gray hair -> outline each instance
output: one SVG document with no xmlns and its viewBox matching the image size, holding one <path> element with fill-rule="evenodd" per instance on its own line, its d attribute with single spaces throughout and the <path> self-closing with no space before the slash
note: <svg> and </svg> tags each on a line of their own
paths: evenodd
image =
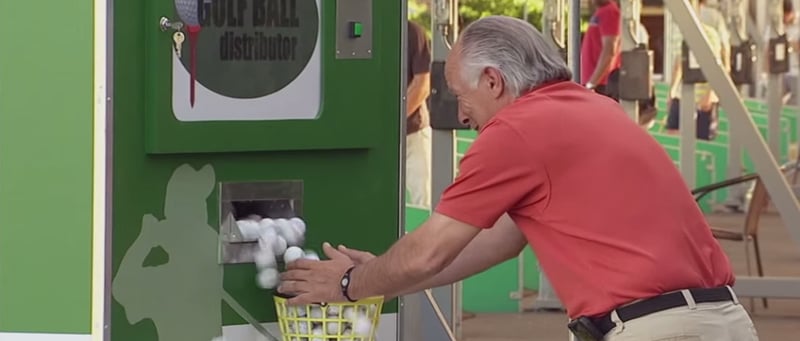
<svg viewBox="0 0 800 341">
<path fill-rule="evenodd" d="M 462 33 L 460 39 L 463 77 L 473 88 L 477 87 L 480 75 L 486 67 L 498 69 L 504 80 L 506 89 L 517 97 L 542 84 L 560 80 L 571 80 L 572 73 L 554 44 L 547 41 L 542 33 L 529 23 L 516 18 L 501 16 L 488 16 L 471 23 Z"/>
</svg>

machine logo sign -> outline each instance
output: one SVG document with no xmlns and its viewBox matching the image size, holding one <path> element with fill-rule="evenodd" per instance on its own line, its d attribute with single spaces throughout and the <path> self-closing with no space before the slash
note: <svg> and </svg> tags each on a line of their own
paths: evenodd
<svg viewBox="0 0 800 341">
<path fill-rule="evenodd" d="M 315 119 L 319 111 L 321 82 L 320 41 L 320 0 L 174 0 L 176 12 L 184 24 L 187 40 L 180 49 L 181 53 L 173 52 L 173 111 L 180 121 Z"/>
</svg>

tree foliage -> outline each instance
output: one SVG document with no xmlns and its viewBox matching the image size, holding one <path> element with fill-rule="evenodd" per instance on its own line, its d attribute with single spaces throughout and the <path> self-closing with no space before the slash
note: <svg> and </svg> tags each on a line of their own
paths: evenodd
<svg viewBox="0 0 800 341">
<path fill-rule="evenodd" d="M 463 27 L 476 20 L 489 15 L 502 15 L 520 18 L 525 18 L 526 1 L 522 0 L 459 0 L 460 25 Z M 527 2 L 527 20 L 541 31 L 542 21 L 543 0 L 531 0 Z"/>
<path fill-rule="evenodd" d="M 489 15 L 503 15 L 521 18 L 525 18 L 526 3 L 527 1 L 527 20 L 541 31 L 542 21 L 543 0 L 459 0 L 459 25 L 463 27 L 476 20 Z M 408 3 L 409 15 L 409 20 L 413 21 L 424 27 L 430 34 L 431 20 L 430 8 L 424 3 L 413 0 Z"/>
</svg>

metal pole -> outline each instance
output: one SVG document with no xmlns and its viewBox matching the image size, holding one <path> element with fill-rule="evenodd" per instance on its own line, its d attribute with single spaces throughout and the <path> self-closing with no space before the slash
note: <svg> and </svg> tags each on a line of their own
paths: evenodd
<svg viewBox="0 0 800 341">
<path fill-rule="evenodd" d="M 663 30 L 664 34 L 663 43 L 663 57 L 662 72 L 664 81 L 668 84 L 672 84 L 672 68 L 674 64 L 672 51 L 677 47 L 672 46 L 672 45 L 674 25 L 671 13 L 665 9 L 663 19 Z M 670 96 L 668 95 L 668 101 Z"/>
<path fill-rule="evenodd" d="M 569 27 L 568 32 L 568 43 L 567 47 L 568 51 L 568 62 L 573 74 L 573 80 L 580 83 L 580 76 L 581 70 L 580 63 L 581 31 L 580 32 L 581 18 L 581 0 L 569 0 L 570 4 L 568 14 Z"/>
<path fill-rule="evenodd" d="M 627 51 L 634 50 L 640 42 L 638 40 L 638 35 L 640 22 L 641 0 L 625 0 L 620 2 L 622 13 L 621 33 L 622 51 Z M 620 103 L 623 108 L 635 122 L 639 122 L 639 108 L 638 101 L 633 101 L 621 100 Z M 626 86 L 621 84 L 618 86 Z"/>
<path fill-rule="evenodd" d="M 463 308 L 463 282 L 460 281 L 455 283 L 451 286 L 451 315 L 452 327 L 455 334 L 456 338 L 460 339 L 462 334 Z M 450 23 L 451 35 L 454 43 L 457 39 L 460 30 L 458 17 L 460 17 L 459 6 L 459 0 L 450 0 Z M 451 161 L 452 159 L 450 177 L 448 184 L 452 182 L 457 173 L 456 155 L 457 151 L 456 135 L 454 130 L 452 136 Z M 437 199 L 446 187 L 437 188 Z"/>
<path fill-rule="evenodd" d="M 571 6 L 569 13 L 570 20 L 569 41 L 564 41 L 564 27 L 563 23 L 564 15 L 564 6 L 568 0 L 545 0 L 543 11 L 543 34 L 551 43 L 558 48 L 566 48 L 568 53 L 567 62 L 572 64 L 573 70 L 573 78 L 576 82 L 580 82 L 580 3 L 576 6 Z M 562 304 L 550 286 L 545 273 L 540 269 L 539 293 L 534 304 L 533 310 L 546 309 L 562 309 Z M 520 311 L 525 309 L 522 305 L 522 301 L 524 290 L 524 269 L 522 266 L 524 250 L 518 257 L 518 296 Z"/>
<path fill-rule="evenodd" d="M 543 15 L 543 27 L 542 32 L 548 41 L 558 49 L 562 50 L 567 48 L 567 41 L 565 41 L 565 27 L 563 23 L 564 19 L 564 10 L 565 0 L 548 0 L 544 2 Z"/>
<path fill-rule="evenodd" d="M 694 188 L 696 181 L 696 161 L 695 157 L 696 143 L 696 122 L 695 117 L 696 113 L 695 92 L 693 84 L 682 84 L 681 87 L 679 131 L 680 135 L 680 156 L 679 154 L 680 169 L 686 183 L 689 188 Z"/>
<path fill-rule="evenodd" d="M 784 73 L 776 74 L 769 71 L 768 76 L 767 98 L 768 112 L 768 141 L 771 152 L 779 159 L 780 155 L 780 135 L 781 137 L 780 117 L 783 105 L 782 99 L 784 90 L 783 81 Z M 783 0 L 768 0 L 767 15 L 769 19 L 769 37 L 772 39 L 784 34 L 783 15 Z M 770 44 L 766 44 L 768 49 Z M 784 55 L 784 59 L 789 57 Z"/>
<path fill-rule="evenodd" d="M 739 47 L 746 42 L 748 35 L 746 24 L 747 24 L 748 6 L 747 1 L 743 0 L 729 0 L 730 2 L 724 14 L 730 18 L 731 47 Z M 739 176 L 742 171 L 742 147 L 737 138 L 734 132 L 729 130 L 729 149 L 727 175 L 728 178 L 733 178 Z M 734 61 L 730 64 L 750 62 L 748 61 Z"/>
<path fill-rule="evenodd" d="M 694 84 L 687 84 L 682 81 L 681 84 L 679 116 L 679 133 L 680 137 L 679 160 L 680 169 L 686 183 L 689 188 L 694 188 L 696 181 L 696 162 L 695 158 L 696 142 L 696 121 L 697 105 L 695 99 L 695 88 Z M 681 56 L 689 58 L 689 67 L 696 67 L 695 57 L 691 47 L 688 51 L 689 56 Z M 696 0 L 689 0 L 692 9 L 696 9 L 697 5 Z M 677 20 L 673 12 L 672 19 Z M 679 60 L 672 63 L 682 63 Z M 684 75 L 688 70 L 682 70 Z M 685 41 L 685 34 L 682 34 Z"/>
<path fill-rule="evenodd" d="M 755 21 L 755 26 L 754 28 L 761 44 L 757 45 L 757 50 L 761 53 L 760 58 L 761 62 L 757 63 L 756 68 L 756 84 L 755 93 L 750 93 L 755 97 L 760 98 L 764 98 L 765 91 L 764 93 L 765 84 L 762 77 L 763 72 L 768 69 L 766 67 L 767 60 L 764 56 L 764 53 L 767 49 L 767 42 L 763 38 L 766 31 L 767 17 L 766 2 L 769 0 L 750 0 L 751 12 L 753 13 Z"/>
<path fill-rule="evenodd" d="M 528 15 L 529 9 L 529 0 L 525 0 L 525 1 L 523 4 L 523 20 L 527 22 L 528 21 L 529 13 Z"/>
<path fill-rule="evenodd" d="M 451 340 L 451 331 L 457 338 L 460 333 L 461 306 L 460 301 L 460 283 L 426 290 L 422 292 L 404 296 L 403 325 L 399 327 L 404 330 L 402 341 L 428 340 L 433 341 L 446 341 Z M 444 189 L 452 182 L 455 172 L 455 134 L 453 129 L 432 129 L 431 144 L 432 142 L 431 205 L 434 207 Z M 457 0 L 433 0 L 432 5 L 431 16 L 432 38 L 431 42 L 432 50 L 432 61 L 441 62 L 445 61 L 449 51 L 449 41 L 445 34 L 455 39 L 457 32 Z"/>
</svg>

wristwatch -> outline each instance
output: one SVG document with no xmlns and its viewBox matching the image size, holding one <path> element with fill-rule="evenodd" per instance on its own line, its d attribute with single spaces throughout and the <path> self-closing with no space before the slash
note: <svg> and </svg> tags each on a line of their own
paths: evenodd
<svg viewBox="0 0 800 341">
<path fill-rule="evenodd" d="M 340 284 L 342 294 L 348 301 L 352 303 L 357 302 L 357 300 L 354 300 L 349 294 L 349 287 L 351 282 L 350 277 L 352 272 L 355 267 L 356 266 L 351 266 L 344 274 L 341 279 Z"/>
</svg>

